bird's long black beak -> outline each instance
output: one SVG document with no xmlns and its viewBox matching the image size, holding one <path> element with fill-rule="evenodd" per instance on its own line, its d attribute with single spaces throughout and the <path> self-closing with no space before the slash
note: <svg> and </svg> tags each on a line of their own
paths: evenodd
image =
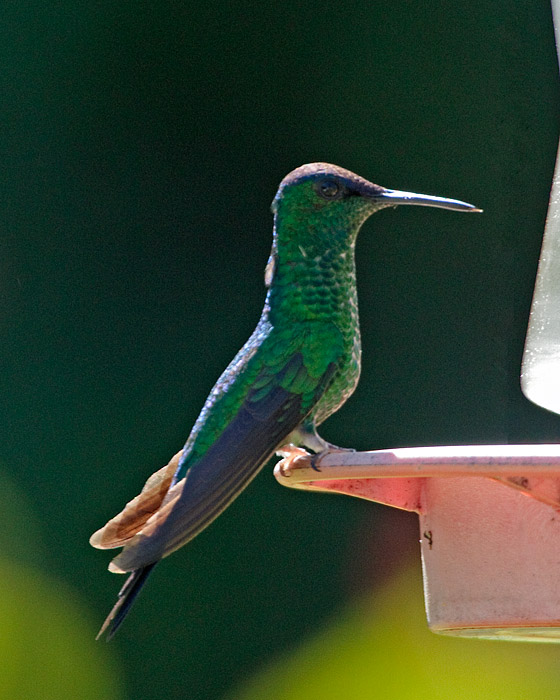
<svg viewBox="0 0 560 700">
<path fill-rule="evenodd" d="M 403 205 L 414 205 L 436 207 L 457 211 L 474 212 L 482 212 L 483 210 L 471 204 L 458 200 L 434 196 L 383 188 L 381 192 L 376 193 L 372 198 L 384 206 Z"/>
</svg>

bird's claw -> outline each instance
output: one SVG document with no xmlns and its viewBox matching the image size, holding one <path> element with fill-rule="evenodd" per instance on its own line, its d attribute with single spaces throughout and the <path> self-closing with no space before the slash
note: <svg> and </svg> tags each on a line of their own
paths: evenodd
<svg viewBox="0 0 560 700">
<path fill-rule="evenodd" d="M 276 455 L 281 456 L 283 459 L 276 465 L 283 477 L 289 477 L 291 474 L 291 467 L 295 461 L 301 458 L 310 458 L 311 456 L 306 450 L 290 443 L 282 446 L 276 450 Z"/>
<path fill-rule="evenodd" d="M 283 445 L 276 450 L 276 454 L 284 458 L 278 463 L 277 468 L 284 477 L 289 477 L 293 466 L 297 460 L 302 459 L 316 472 L 322 471 L 319 465 L 321 460 L 326 456 L 333 453 L 355 452 L 355 448 L 343 448 L 324 441 L 324 448 L 312 454 L 306 450 L 290 443 Z"/>
<path fill-rule="evenodd" d="M 325 451 L 312 455 L 309 461 L 310 465 L 313 470 L 317 472 L 321 472 L 321 468 L 317 465 L 321 458 L 328 450 L 325 450 Z"/>
</svg>

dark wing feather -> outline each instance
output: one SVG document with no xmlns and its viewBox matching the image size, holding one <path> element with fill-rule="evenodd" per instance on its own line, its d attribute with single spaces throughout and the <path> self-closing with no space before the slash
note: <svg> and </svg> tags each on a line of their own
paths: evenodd
<svg viewBox="0 0 560 700">
<path fill-rule="evenodd" d="M 157 561 L 192 539 L 208 525 L 231 503 L 256 475 L 272 454 L 307 417 L 325 390 L 335 370 L 334 362 L 328 365 L 326 370 L 317 381 L 307 375 L 301 354 L 296 353 L 278 373 L 265 369 L 257 378 L 252 389 L 234 417 L 207 451 L 187 472 L 185 477 L 171 487 L 161 507 L 147 522 L 141 531 L 135 535 L 110 565 L 113 571 L 133 571 L 120 592 L 117 602 L 101 628 L 98 637 L 109 628 L 108 640 L 113 636 L 123 621 Z M 308 390 L 304 392 L 296 390 L 305 385 Z M 309 384 L 314 387 L 310 393 Z"/>
<path fill-rule="evenodd" d="M 299 354 L 290 359 L 281 372 L 273 377 L 268 385 L 265 380 L 256 382 L 258 388 L 251 391 L 233 418 L 205 454 L 188 471 L 185 478 L 170 489 L 170 499 L 150 520 L 142 531 L 138 533 L 115 559 L 112 566 L 115 571 L 131 571 L 156 561 L 188 542 L 214 520 L 250 482 L 274 452 L 302 422 L 310 412 L 315 402 L 306 401 L 306 409 L 302 409 L 302 394 L 293 392 L 281 385 L 283 377 L 292 374 L 301 380 L 302 358 Z M 315 382 L 314 393 L 318 401 L 336 368 L 331 363 L 320 380 Z"/>
<path fill-rule="evenodd" d="M 110 641 L 124 620 L 130 609 L 144 585 L 149 575 L 157 562 L 155 562 L 132 572 L 119 592 L 117 601 L 104 622 L 96 637 L 98 640 L 103 634 L 109 628 L 106 640 Z"/>
</svg>

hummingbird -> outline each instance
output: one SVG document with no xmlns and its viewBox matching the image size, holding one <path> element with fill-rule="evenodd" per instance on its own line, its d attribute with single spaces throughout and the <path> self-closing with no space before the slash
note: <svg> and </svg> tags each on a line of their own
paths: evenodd
<svg viewBox="0 0 560 700">
<path fill-rule="evenodd" d="M 230 363 L 212 389 L 182 450 L 148 479 L 140 494 L 125 506 L 123 511 L 90 537 L 91 545 L 99 549 L 124 548 L 108 565 L 111 573 L 130 573 L 97 637 L 108 631 L 108 640 L 116 633 L 155 564 L 194 538 L 222 513 L 257 474 L 273 454 L 287 444 L 307 448 L 317 455 L 339 449 L 319 436 L 316 428 L 343 405 L 355 389 L 360 376 L 361 350 L 354 251 L 357 235 L 363 223 L 376 211 L 398 205 L 422 205 L 466 212 L 482 211 L 462 201 L 384 188 L 340 167 L 326 163 L 310 163 L 293 170 L 282 181 L 271 206 L 274 219 L 272 248 L 265 272 L 266 297 L 262 314 L 252 335 Z"/>
</svg>

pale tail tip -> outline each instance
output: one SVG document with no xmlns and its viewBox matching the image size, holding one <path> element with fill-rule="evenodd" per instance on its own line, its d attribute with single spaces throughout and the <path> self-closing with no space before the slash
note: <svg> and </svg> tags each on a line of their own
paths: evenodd
<svg viewBox="0 0 560 700">
<path fill-rule="evenodd" d="M 111 573 L 120 574 L 131 573 L 128 571 L 124 570 L 114 563 L 115 559 L 109 563 L 108 568 L 108 569 Z"/>
<path fill-rule="evenodd" d="M 100 529 L 92 534 L 89 540 L 89 544 L 93 547 L 95 548 L 102 549 L 103 548 L 102 543 L 102 530 L 104 529 Z"/>
</svg>

